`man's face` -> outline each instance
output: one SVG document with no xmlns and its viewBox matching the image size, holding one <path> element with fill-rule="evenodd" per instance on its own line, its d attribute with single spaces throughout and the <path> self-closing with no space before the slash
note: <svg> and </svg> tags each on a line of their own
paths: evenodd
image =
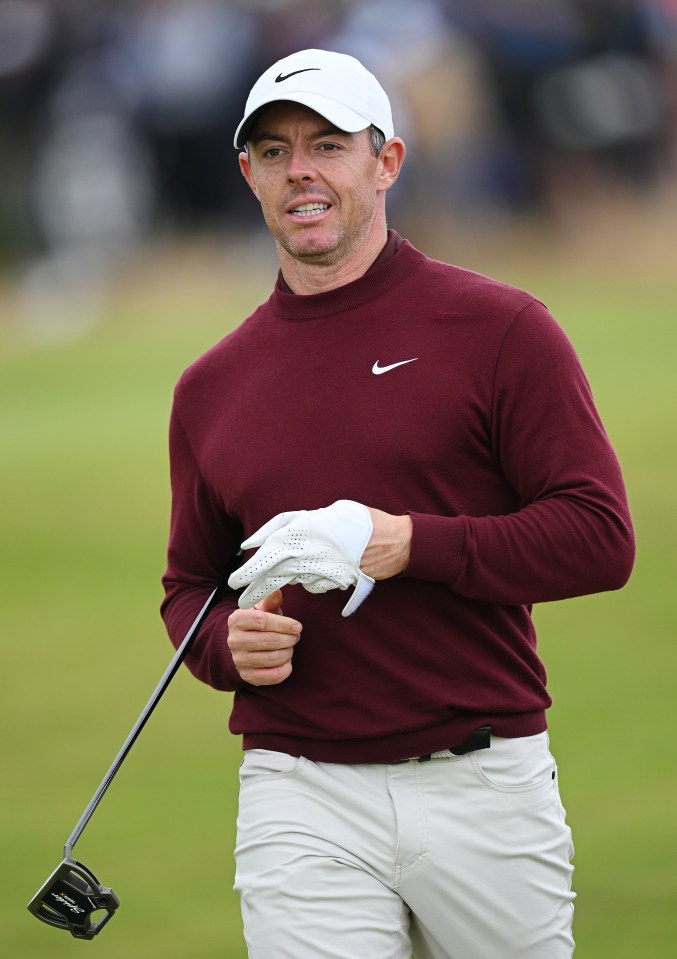
<svg viewBox="0 0 677 959">
<path fill-rule="evenodd" d="M 291 102 L 280 102 L 271 105 L 261 112 L 252 129 L 247 154 L 239 156 L 242 171 L 260 202 L 266 223 L 277 242 L 294 259 L 310 263 L 331 264 L 357 251 L 369 238 L 379 215 L 383 215 L 385 187 L 382 182 L 380 161 L 372 154 L 368 130 L 353 135 L 336 129 L 324 118 L 307 108 Z"/>
</svg>

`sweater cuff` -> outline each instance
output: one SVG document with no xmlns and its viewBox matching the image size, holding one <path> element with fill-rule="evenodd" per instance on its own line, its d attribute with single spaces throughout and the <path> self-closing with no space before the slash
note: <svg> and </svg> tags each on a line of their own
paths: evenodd
<svg viewBox="0 0 677 959">
<path fill-rule="evenodd" d="M 222 600 L 221 607 L 213 611 L 208 622 L 203 627 L 186 659 L 186 665 L 196 678 L 220 691 L 232 692 L 245 685 L 233 662 L 228 640 L 228 616 L 238 606 Z"/>
<path fill-rule="evenodd" d="M 465 525 L 463 517 L 449 517 L 409 512 L 412 522 L 412 538 L 409 562 L 403 574 L 408 577 L 453 585 L 459 573 L 465 544 Z"/>
</svg>

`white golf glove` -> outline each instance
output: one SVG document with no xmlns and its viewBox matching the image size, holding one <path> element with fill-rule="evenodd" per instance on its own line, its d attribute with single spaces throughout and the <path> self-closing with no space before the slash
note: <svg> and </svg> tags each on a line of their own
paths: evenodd
<svg viewBox="0 0 677 959">
<path fill-rule="evenodd" d="M 374 580 L 362 572 L 359 567 L 363 552 L 372 535 L 373 527 L 370 513 L 366 506 L 350 500 L 340 500 L 326 508 L 279 513 L 241 544 L 243 549 L 259 547 L 256 553 L 229 577 L 229 586 L 235 590 L 247 586 L 238 601 L 240 608 L 250 608 L 275 590 L 289 584 L 300 584 L 311 593 L 322 593 L 335 588 L 344 590 L 356 586 L 342 613 L 344 617 L 353 613 L 374 587 Z"/>
</svg>

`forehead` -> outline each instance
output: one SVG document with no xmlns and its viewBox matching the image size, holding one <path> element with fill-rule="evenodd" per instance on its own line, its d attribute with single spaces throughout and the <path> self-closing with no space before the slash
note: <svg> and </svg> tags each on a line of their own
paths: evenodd
<svg viewBox="0 0 677 959">
<path fill-rule="evenodd" d="M 322 132 L 335 131 L 339 132 L 337 128 L 324 117 L 306 106 L 290 101 L 277 101 L 261 108 L 253 121 L 250 132 L 250 138 L 254 140 L 269 134 L 283 135 L 300 130 L 307 134 L 316 134 Z M 346 136 L 351 136 L 351 134 L 341 132 Z"/>
</svg>

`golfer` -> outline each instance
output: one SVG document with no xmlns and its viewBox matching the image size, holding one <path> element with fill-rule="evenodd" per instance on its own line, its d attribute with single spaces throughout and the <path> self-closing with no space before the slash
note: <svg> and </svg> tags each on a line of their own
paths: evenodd
<svg viewBox="0 0 677 959">
<path fill-rule="evenodd" d="M 547 678 L 537 650 L 531 604 L 621 588 L 631 573 L 635 545 L 621 473 L 576 354 L 549 311 L 529 293 L 427 257 L 386 225 L 386 194 L 401 172 L 406 146 L 394 133 L 389 100 L 374 76 L 349 55 L 306 49 L 273 64 L 252 87 L 235 139 L 242 174 L 258 200 L 277 249 L 281 269 L 269 300 L 185 371 L 176 388 L 170 430 L 172 509 L 163 615 L 172 640 L 179 642 L 225 567 L 244 549 L 230 592 L 206 624 L 187 662 L 195 676 L 217 689 L 234 691 L 230 730 L 244 738 L 235 873 L 251 959 L 568 959 L 572 953 L 571 843 L 546 730 Z"/>
</svg>

